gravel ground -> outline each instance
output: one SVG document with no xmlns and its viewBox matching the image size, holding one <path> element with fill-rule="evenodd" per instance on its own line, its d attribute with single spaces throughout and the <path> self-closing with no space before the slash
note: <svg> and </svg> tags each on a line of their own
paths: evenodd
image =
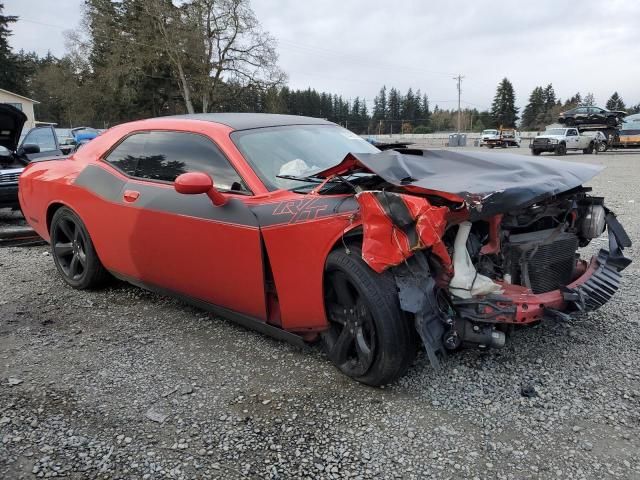
<svg viewBox="0 0 640 480">
<path fill-rule="evenodd" d="M 570 479 L 640 478 L 640 336 L 637 246 L 627 251 L 636 262 L 628 268 L 621 291 L 601 311 L 567 324 L 550 321 L 514 332 L 505 350 L 483 352 L 470 349 L 449 357 L 442 372 L 434 372 L 422 355 L 405 378 L 382 390 L 358 385 L 337 372 L 318 350 L 301 351 L 175 301 L 121 283 L 95 293 L 74 291 L 59 279 L 47 247 L 15 248 L 0 249 L 0 478 L 64 477 L 73 478 L 386 478 Z M 619 153 L 594 156 L 570 155 L 566 159 L 603 163 L 609 168 L 591 183 L 619 215 L 634 242 L 638 245 L 640 154 Z M 0 225 L 16 224 L 16 216 L 0 212 Z M 605 245 L 604 239 L 590 249 Z"/>
</svg>

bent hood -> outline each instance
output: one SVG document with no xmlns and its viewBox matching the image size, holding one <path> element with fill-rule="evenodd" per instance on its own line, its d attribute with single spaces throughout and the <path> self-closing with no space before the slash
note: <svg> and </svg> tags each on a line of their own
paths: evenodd
<svg viewBox="0 0 640 480">
<path fill-rule="evenodd" d="M 449 199 L 465 202 L 473 219 L 491 216 L 534 203 L 580 186 L 600 172 L 605 167 L 550 159 L 532 158 L 522 155 L 481 152 L 464 153 L 448 150 L 412 150 L 403 152 L 387 151 L 373 154 L 351 153 L 338 165 L 318 174 L 318 176 L 328 176 L 363 169 L 378 175 L 391 184 L 419 193 L 437 194 Z"/>
<path fill-rule="evenodd" d="M 20 110 L 8 104 L 0 104 L 0 146 L 4 147 L 12 152 L 16 151 L 24 124 L 27 120 L 26 115 Z"/>
</svg>

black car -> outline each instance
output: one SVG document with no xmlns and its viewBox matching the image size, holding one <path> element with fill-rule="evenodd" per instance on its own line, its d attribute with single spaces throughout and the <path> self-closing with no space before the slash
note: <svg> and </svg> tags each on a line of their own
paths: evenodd
<svg viewBox="0 0 640 480">
<path fill-rule="evenodd" d="M 63 156 L 54 130 L 52 126 L 36 127 L 30 130 L 18 147 L 23 126 L 27 120 L 26 115 L 20 110 L 11 105 L 5 104 L 0 104 L 0 208 L 18 208 L 18 178 L 24 168 L 30 161 L 40 157 Z"/>
<path fill-rule="evenodd" d="M 558 122 L 567 126 L 591 124 L 605 124 L 611 127 L 617 126 L 622 119 L 628 114 L 623 111 L 610 111 L 594 106 L 580 106 L 559 114 Z"/>
</svg>

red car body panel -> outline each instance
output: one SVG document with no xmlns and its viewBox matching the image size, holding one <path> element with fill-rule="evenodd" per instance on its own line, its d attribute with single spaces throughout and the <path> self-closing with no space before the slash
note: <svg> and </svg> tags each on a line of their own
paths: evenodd
<svg viewBox="0 0 640 480">
<path fill-rule="evenodd" d="M 67 159 L 31 163 L 20 178 L 20 195 L 25 217 L 43 239 L 49 240 L 49 223 L 52 205 L 65 205 L 78 213 L 87 227 L 99 257 L 106 269 L 117 275 L 160 287 L 241 313 L 265 322 L 269 320 L 290 331 L 313 332 L 326 328 L 322 284 L 325 258 L 343 233 L 359 225 L 350 212 L 332 214 L 325 203 L 315 207 L 313 197 L 284 190 L 269 192 L 228 137 L 233 128 L 207 121 L 162 118 L 130 123 L 112 128 Z M 266 227 L 242 225 L 139 207 L 135 204 L 146 195 L 139 187 L 162 189 L 179 200 L 180 196 L 171 185 L 129 178 L 103 160 L 115 144 L 128 135 L 142 130 L 163 130 L 193 132 L 207 136 L 222 150 L 254 195 L 246 196 L 223 193 L 226 197 L 251 209 L 256 206 L 272 208 L 274 221 Z M 119 199 L 107 199 L 75 182 L 86 167 L 98 168 L 124 183 Z M 267 308 L 268 299 L 265 290 L 265 256 L 267 254 L 277 294 L 277 306 L 272 303 L 271 314 Z M 322 201 L 343 196 L 322 196 Z"/>
</svg>

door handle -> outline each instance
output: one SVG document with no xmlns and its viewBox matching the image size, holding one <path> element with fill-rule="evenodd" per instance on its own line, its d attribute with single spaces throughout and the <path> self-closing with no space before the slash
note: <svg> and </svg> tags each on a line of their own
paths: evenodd
<svg viewBox="0 0 640 480">
<path fill-rule="evenodd" d="M 127 202 L 131 203 L 136 201 L 139 198 L 140 194 L 138 191 L 130 190 L 125 190 L 123 195 L 123 199 Z"/>
</svg>

